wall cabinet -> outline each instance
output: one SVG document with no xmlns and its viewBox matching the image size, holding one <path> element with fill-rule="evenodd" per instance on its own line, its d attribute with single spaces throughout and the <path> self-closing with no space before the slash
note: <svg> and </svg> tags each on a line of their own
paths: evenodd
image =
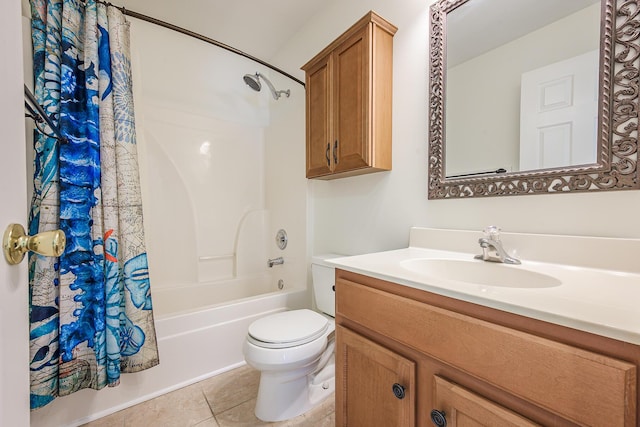
<svg viewBox="0 0 640 427">
<path fill-rule="evenodd" d="M 393 62 L 392 57 L 393 36 L 398 29 L 371 11 L 301 68 L 306 75 L 306 178 L 330 179 L 391 169 L 392 75 Z"/>
<path fill-rule="evenodd" d="M 640 365 L 640 346 L 635 345 L 441 296 L 337 269 L 336 276 L 336 321 L 337 325 L 336 382 L 336 426 L 401 426 L 488 426 L 635 426 L 638 418 L 637 370 Z M 404 399 L 398 399 L 392 391 L 395 383 L 402 387 Z M 361 425 L 360 418 L 371 421 Z"/>
</svg>

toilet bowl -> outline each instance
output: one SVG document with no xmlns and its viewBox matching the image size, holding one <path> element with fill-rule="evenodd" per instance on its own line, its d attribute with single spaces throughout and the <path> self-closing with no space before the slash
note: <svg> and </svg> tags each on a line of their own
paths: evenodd
<svg viewBox="0 0 640 427">
<path fill-rule="evenodd" d="M 333 317 L 335 313 L 334 268 L 327 265 L 324 260 L 340 255 L 323 255 L 312 258 L 312 269 L 313 289 L 317 307 L 322 313 L 307 309 L 294 310 L 276 313 L 256 320 L 249 327 L 243 350 L 246 363 L 261 371 L 255 414 L 262 421 L 283 421 L 305 413 L 332 395 L 335 389 L 334 338 L 335 325 Z"/>
</svg>

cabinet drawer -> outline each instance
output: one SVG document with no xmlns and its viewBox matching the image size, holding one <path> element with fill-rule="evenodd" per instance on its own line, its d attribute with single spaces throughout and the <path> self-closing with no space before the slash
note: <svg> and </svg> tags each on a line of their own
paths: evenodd
<svg viewBox="0 0 640 427">
<path fill-rule="evenodd" d="M 432 306 L 339 278 L 336 283 L 337 301 L 336 306 L 337 314 L 458 369 L 560 416 L 582 425 L 632 426 L 635 420 L 636 384 L 636 368 L 632 364 L 526 333 Z"/>
<path fill-rule="evenodd" d="M 520 427 L 540 427 L 540 425 L 533 422 L 464 388 L 450 382 L 436 375 L 434 379 L 435 401 L 435 407 L 447 421 L 450 425 L 459 427 L 463 426 Z"/>
</svg>

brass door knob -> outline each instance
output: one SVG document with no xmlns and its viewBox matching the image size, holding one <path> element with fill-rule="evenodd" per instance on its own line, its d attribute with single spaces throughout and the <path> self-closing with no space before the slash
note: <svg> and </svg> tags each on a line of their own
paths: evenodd
<svg viewBox="0 0 640 427">
<path fill-rule="evenodd" d="M 19 224 L 10 224 L 5 231 L 3 239 L 3 250 L 5 258 L 10 265 L 14 265 L 20 263 L 27 251 L 32 251 L 45 256 L 53 256 L 58 257 L 64 252 L 66 241 L 66 237 L 63 231 L 59 230 L 48 231 L 37 234 L 33 236 L 28 236 L 25 232 L 24 228 Z"/>
</svg>

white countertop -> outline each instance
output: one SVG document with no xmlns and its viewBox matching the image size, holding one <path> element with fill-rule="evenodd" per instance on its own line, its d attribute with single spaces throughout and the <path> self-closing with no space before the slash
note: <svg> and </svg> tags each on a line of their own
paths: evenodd
<svg viewBox="0 0 640 427">
<path fill-rule="evenodd" d="M 561 285 L 542 288 L 516 288 L 473 284 L 449 280 L 443 277 L 433 277 L 403 267 L 403 261 L 419 259 L 438 259 L 461 260 L 482 263 L 486 261 L 473 260 L 474 253 L 451 251 L 418 247 L 409 247 L 404 249 L 331 259 L 326 262 L 343 270 L 357 273 L 473 303 L 493 308 L 640 345 L 640 273 L 634 272 L 523 260 L 521 265 L 503 267 L 529 270 L 551 276 L 559 280 Z"/>
</svg>

